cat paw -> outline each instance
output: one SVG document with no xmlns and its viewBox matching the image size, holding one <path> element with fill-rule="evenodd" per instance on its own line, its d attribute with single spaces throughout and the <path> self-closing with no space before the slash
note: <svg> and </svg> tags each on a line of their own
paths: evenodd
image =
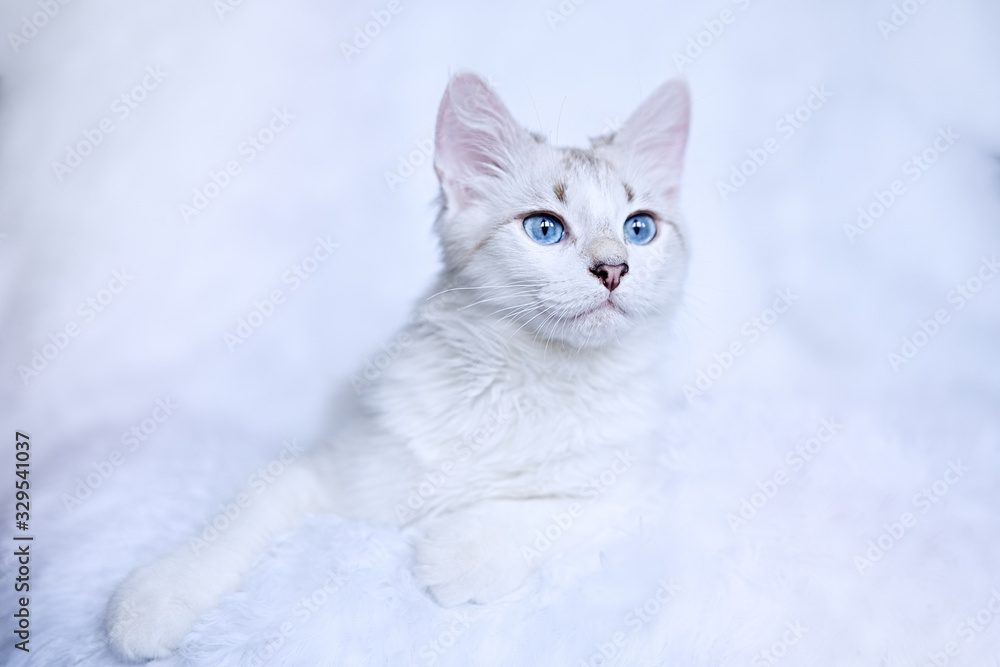
<svg viewBox="0 0 1000 667">
<path fill-rule="evenodd" d="M 450 607 L 469 602 L 484 603 L 493 601 L 517 589 L 529 575 L 532 569 L 522 558 L 515 544 L 508 536 L 498 535 L 487 522 L 466 519 L 458 520 L 444 520 L 426 529 L 422 537 L 415 542 L 416 563 L 414 573 L 419 585 L 427 590 L 440 605 Z"/>
<path fill-rule="evenodd" d="M 120 656 L 129 660 L 136 661 L 167 657 L 179 646 L 181 640 L 193 626 L 199 616 L 199 600 L 184 597 L 176 566 L 168 560 L 164 560 L 136 570 L 118 587 L 109 604 L 107 614 L 107 629 L 112 649 Z"/>
</svg>

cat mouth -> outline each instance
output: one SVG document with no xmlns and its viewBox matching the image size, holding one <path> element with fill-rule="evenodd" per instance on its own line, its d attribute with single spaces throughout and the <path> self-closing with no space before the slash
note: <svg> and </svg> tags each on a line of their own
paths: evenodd
<svg viewBox="0 0 1000 667">
<path fill-rule="evenodd" d="M 570 322 L 575 322 L 595 315 L 617 313 L 618 315 L 627 316 L 627 312 L 623 309 L 609 297 L 607 300 L 596 306 L 587 310 L 567 318 L 562 318 Z"/>
</svg>

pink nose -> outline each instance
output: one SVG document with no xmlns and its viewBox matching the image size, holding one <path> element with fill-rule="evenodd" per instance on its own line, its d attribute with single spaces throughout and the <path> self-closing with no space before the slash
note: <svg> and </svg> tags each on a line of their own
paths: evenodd
<svg viewBox="0 0 1000 667">
<path fill-rule="evenodd" d="M 616 290 L 620 283 L 621 277 L 628 273 L 629 268 L 626 263 L 611 265 L 601 263 L 591 268 L 590 271 L 601 280 L 605 287 L 610 291 Z"/>
</svg>

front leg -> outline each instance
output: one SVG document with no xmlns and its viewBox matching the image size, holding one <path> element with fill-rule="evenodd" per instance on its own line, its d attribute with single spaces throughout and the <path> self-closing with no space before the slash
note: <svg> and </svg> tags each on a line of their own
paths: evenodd
<svg viewBox="0 0 1000 667">
<path fill-rule="evenodd" d="M 565 498 L 543 498 L 539 499 L 482 501 L 459 510 L 427 519 L 417 527 L 418 532 L 414 542 L 416 560 L 415 574 L 418 584 L 427 589 L 440 604 L 447 607 L 471 601 L 479 603 L 490 602 L 519 588 L 529 576 L 554 554 L 576 541 L 580 534 L 574 528 L 583 511 L 583 502 Z"/>
<path fill-rule="evenodd" d="M 133 660 L 166 657 L 176 648 L 201 614 L 217 605 L 223 594 L 237 590 L 245 574 L 276 533 L 296 527 L 305 513 L 329 509 L 329 498 L 323 484 L 307 462 L 292 462 L 262 490 L 258 486 L 248 485 L 231 505 L 242 508 L 238 516 L 232 520 L 210 542 L 202 536 L 179 548 L 166 557 L 136 570 L 120 585 L 109 603 L 106 623 L 112 649 L 122 657 Z"/>
</svg>

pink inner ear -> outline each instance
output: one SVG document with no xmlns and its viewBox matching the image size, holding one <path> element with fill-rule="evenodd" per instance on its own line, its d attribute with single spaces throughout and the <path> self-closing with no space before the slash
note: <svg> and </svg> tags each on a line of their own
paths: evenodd
<svg viewBox="0 0 1000 667">
<path fill-rule="evenodd" d="M 465 206 L 477 193 L 477 186 L 483 179 L 500 175 L 513 166 L 515 153 L 527 134 L 512 117 L 499 98 L 479 76 L 471 73 L 460 73 L 451 80 L 443 98 L 438 114 L 436 134 L 435 166 L 448 202 L 459 207 Z"/>
<path fill-rule="evenodd" d="M 663 84 L 646 99 L 628 120 L 614 138 L 614 143 L 638 158 L 643 168 L 654 172 L 668 190 L 676 187 L 681 174 L 690 121 L 690 95 L 687 85 L 678 78 Z"/>
</svg>

